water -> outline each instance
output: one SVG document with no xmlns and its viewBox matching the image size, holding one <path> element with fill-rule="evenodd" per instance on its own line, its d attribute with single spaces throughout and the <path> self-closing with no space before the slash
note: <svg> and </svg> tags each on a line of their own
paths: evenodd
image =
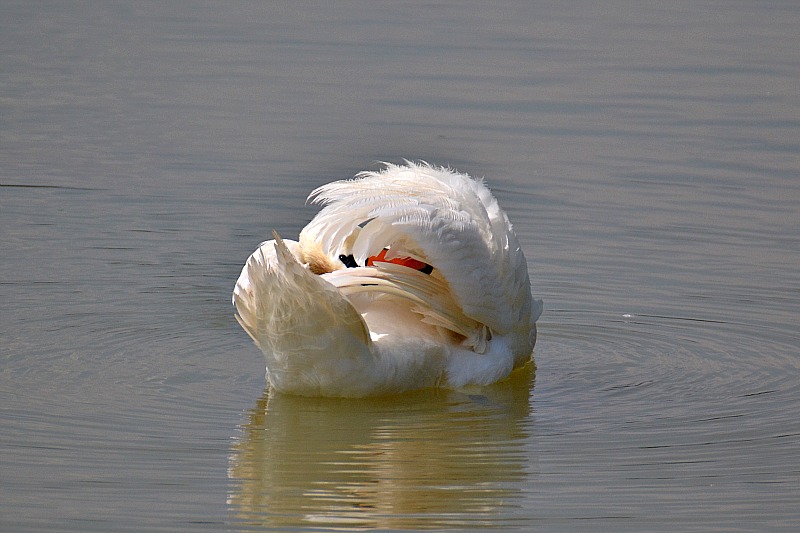
<svg viewBox="0 0 800 533">
<path fill-rule="evenodd" d="M 793 2 L 696 2 L 644 3 L 609 1 L 578 6 L 555 2 L 377 5 L 355 2 L 291 5 L 199 3 L 5 3 L 0 21 L 0 425 L 0 527 L 3 531 L 440 529 L 497 528 L 550 531 L 788 531 L 800 528 L 800 332 L 800 113 L 799 7 Z M 290 237 L 315 213 L 302 200 L 316 185 L 405 157 L 446 164 L 487 179 L 515 225 L 528 256 L 535 293 L 546 301 L 533 368 L 484 391 L 427 391 L 391 399 L 340 401 L 268 397 L 261 356 L 232 318 L 229 295 L 244 259 L 273 228 Z"/>
</svg>

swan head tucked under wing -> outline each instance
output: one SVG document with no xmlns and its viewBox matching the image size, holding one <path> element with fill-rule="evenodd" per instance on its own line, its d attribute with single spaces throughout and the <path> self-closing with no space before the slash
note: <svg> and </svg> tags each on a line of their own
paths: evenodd
<svg viewBox="0 0 800 533">
<path fill-rule="evenodd" d="M 506 215 L 483 182 L 445 168 L 410 162 L 405 165 L 386 165 L 382 171 L 361 173 L 353 179 L 333 182 L 314 190 L 308 199 L 324 206 L 294 241 L 277 236 L 261 244 L 246 262 L 232 295 L 238 321 L 265 355 L 269 384 L 277 391 L 299 395 L 355 397 L 394 393 L 435 386 L 454 387 L 491 384 L 531 360 L 542 303 L 532 298 L 526 260 Z"/>
</svg>

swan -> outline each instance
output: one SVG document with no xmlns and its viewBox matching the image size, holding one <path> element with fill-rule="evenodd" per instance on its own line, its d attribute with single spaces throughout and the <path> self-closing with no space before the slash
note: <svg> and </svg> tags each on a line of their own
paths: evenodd
<svg viewBox="0 0 800 533">
<path fill-rule="evenodd" d="M 265 356 L 269 386 L 277 392 L 304 396 L 357 397 L 391 394 L 432 387 L 458 388 L 495 383 L 531 360 L 536 337 L 536 322 L 542 310 L 542 301 L 532 299 L 527 263 L 508 218 L 483 181 L 444 167 L 408 161 L 401 165 L 385 164 L 380 170 L 358 173 L 353 179 L 331 182 L 312 191 L 307 201 L 324 206 L 300 233 L 298 241 L 281 238 L 276 232 L 248 257 L 233 291 L 234 316 Z"/>
</svg>

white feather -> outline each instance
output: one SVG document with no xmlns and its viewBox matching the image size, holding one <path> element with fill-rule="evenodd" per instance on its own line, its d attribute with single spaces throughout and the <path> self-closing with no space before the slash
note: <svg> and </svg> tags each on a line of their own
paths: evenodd
<svg viewBox="0 0 800 533">
<path fill-rule="evenodd" d="M 266 355 L 268 381 L 279 391 L 306 395 L 353 396 L 389 393 L 436 385 L 457 387 L 469 384 L 488 384 L 504 377 L 530 359 L 535 338 L 535 322 L 541 312 L 541 302 L 532 300 L 526 260 L 506 216 L 483 183 L 448 169 L 409 162 L 401 166 L 388 164 L 382 171 L 361 173 L 354 179 L 330 183 L 313 191 L 308 200 L 325 206 L 300 234 L 299 242 L 277 239 L 262 244 L 246 263 L 233 294 L 238 320 Z M 376 260 L 372 267 L 344 268 L 338 256 L 352 254 L 359 266 L 388 247 L 384 259 L 412 258 L 432 266 L 430 275 L 404 265 Z"/>
</svg>

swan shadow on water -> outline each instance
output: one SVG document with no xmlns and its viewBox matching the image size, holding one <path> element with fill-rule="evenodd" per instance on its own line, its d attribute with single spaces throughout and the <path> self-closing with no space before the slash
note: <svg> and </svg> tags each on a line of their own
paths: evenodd
<svg viewBox="0 0 800 533">
<path fill-rule="evenodd" d="M 304 398 L 271 393 L 269 385 L 241 427 L 241 436 L 233 442 L 229 464 L 229 476 L 232 482 L 229 504 L 234 520 L 256 527 L 288 527 L 360 529 L 387 528 L 487 527 L 500 525 L 522 511 L 522 488 L 532 469 L 524 447 L 531 420 L 530 398 L 535 376 L 535 366 L 532 362 L 497 384 L 472 390 L 428 389 L 398 396 L 358 399 Z"/>
</svg>

